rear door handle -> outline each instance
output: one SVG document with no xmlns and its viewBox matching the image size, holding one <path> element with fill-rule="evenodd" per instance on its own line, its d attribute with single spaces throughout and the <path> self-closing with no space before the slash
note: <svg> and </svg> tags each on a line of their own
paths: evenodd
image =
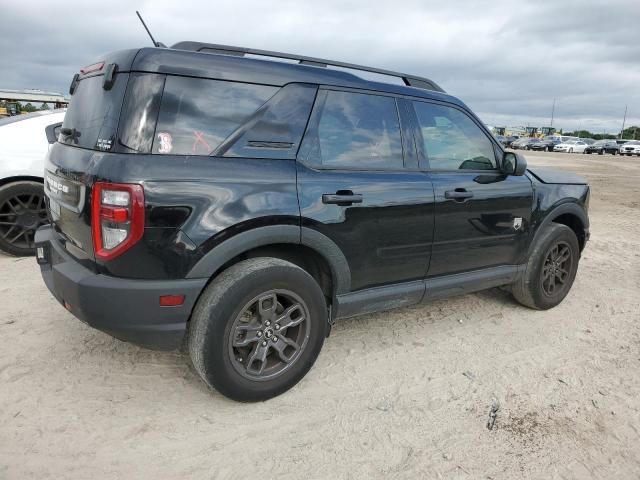
<svg viewBox="0 0 640 480">
<path fill-rule="evenodd" d="M 455 190 L 445 191 L 445 198 L 448 199 L 459 200 L 463 200 L 468 199 L 473 197 L 473 192 L 468 191 L 463 188 L 456 188 Z"/>
<path fill-rule="evenodd" d="M 333 194 L 322 194 L 322 202 L 325 204 L 336 204 L 340 206 L 347 206 L 351 205 L 355 203 L 362 203 L 364 197 L 360 194 L 355 194 L 351 191 L 341 192 L 340 191 Z"/>
</svg>

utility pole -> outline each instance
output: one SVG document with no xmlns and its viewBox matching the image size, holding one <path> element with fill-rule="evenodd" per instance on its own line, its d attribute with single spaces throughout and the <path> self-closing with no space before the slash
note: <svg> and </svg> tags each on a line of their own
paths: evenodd
<svg viewBox="0 0 640 480">
<path fill-rule="evenodd" d="M 550 127 L 553 127 L 554 114 L 556 99 L 554 96 L 553 101 L 551 115 Z"/>
<path fill-rule="evenodd" d="M 627 107 L 629 106 L 625 105 L 625 111 L 623 119 L 622 128 L 619 138 L 622 138 L 624 131 L 626 121 L 627 109 Z"/>
</svg>

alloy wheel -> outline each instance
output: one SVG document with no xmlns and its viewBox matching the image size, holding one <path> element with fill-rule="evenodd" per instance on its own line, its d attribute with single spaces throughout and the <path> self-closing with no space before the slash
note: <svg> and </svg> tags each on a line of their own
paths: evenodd
<svg viewBox="0 0 640 480">
<path fill-rule="evenodd" d="M 310 317 L 308 308 L 303 300 L 296 294 L 288 290 L 278 289 L 262 293 L 245 304 L 231 326 L 229 334 L 229 354 L 232 365 L 241 376 L 253 380 L 268 380 L 281 374 L 297 361 L 307 345 L 310 333 Z"/>
<path fill-rule="evenodd" d="M 44 197 L 43 195 L 33 194 L 18 194 L 6 199 L 0 206 L 0 238 L 5 242 L 16 248 L 23 249 L 33 249 L 35 246 L 35 232 L 39 226 L 48 223 Z"/>
<path fill-rule="evenodd" d="M 573 259 L 571 249 L 568 243 L 563 241 L 555 244 L 551 247 L 543 263 L 542 276 L 542 289 L 546 296 L 553 296 L 557 295 L 564 289 L 568 288 L 568 281 L 572 266 Z"/>
</svg>

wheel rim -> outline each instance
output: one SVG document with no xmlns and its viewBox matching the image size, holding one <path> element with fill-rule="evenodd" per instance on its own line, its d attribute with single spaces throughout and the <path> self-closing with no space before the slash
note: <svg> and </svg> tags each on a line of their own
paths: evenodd
<svg viewBox="0 0 640 480">
<path fill-rule="evenodd" d="M 44 199 L 44 195 L 32 194 L 17 194 L 5 200 L 0 206 L 0 239 L 7 243 L 13 247 L 21 249 L 33 249 L 35 246 L 35 232 L 38 227 L 48 222 L 47 217 Z"/>
<path fill-rule="evenodd" d="M 548 296 L 556 296 L 568 287 L 569 276 L 571 271 L 573 259 L 571 252 L 571 248 L 567 242 L 558 242 L 551 247 L 545 259 L 543 266 L 541 283 L 543 292 Z"/>
<path fill-rule="evenodd" d="M 283 288 L 262 293 L 246 303 L 234 320 L 229 333 L 229 355 L 234 368 L 242 377 L 259 381 L 271 379 L 281 374 L 295 364 L 306 347 L 310 332 L 310 318 L 309 311 L 304 301 L 295 293 Z"/>
</svg>

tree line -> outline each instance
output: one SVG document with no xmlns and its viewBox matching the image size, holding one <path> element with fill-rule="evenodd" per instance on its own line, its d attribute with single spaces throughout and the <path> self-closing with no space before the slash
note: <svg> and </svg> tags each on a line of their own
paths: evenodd
<svg viewBox="0 0 640 480">
<path fill-rule="evenodd" d="M 573 136 L 581 138 L 591 138 L 597 140 L 622 138 L 623 139 L 640 139 L 640 126 L 632 126 L 627 128 L 622 131 L 622 135 L 618 135 L 602 133 L 594 133 L 587 130 L 580 130 L 569 132 L 564 133 L 560 130 L 560 134 L 564 135 Z"/>
</svg>

